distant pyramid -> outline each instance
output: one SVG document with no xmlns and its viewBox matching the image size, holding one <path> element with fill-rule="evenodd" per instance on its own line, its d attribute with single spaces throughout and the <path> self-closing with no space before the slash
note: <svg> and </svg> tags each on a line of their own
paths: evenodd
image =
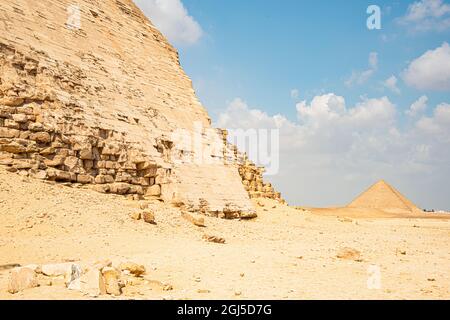
<svg viewBox="0 0 450 320">
<path fill-rule="evenodd" d="M 353 208 L 365 208 L 376 209 L 392 213 L 420 213 L 423 211 L 420 209 L 398 191 L 383 180 L 381 180 L 372 186 L 349 204 L 348 207 Z"/>
</svg>

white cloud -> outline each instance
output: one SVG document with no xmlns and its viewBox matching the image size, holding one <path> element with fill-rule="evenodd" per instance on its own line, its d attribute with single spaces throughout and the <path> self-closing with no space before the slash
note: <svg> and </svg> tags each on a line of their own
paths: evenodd
<svg viewBox="0 0 450 320">
<path fill-rule="evenodd" d="M 290 93 L 291 98 L 294 99 L 298 99 L 299 97 L 299 90 L 297 89 L 292 89 Z"/>
<path fill-rule="evenodd" d="M 418 58 L 411 62 L 407 68 L 403 73 L 403 80 L 409 85 L 422 90 L 431 90 L 450 91 L 450 47 L 448 43 L 444 42 L 441 46 L 433 50 L 428 51 Z"/>
<path fill-rule="evenodd" d="M 147 16 L 154 25 L 173 43 L 179 45 L 187 44 L 188 45 L 194 44 L 201 38 L 203 31 L 199 24 L 188 12 L 181 1 L 182 0 L 134 0 L 135 2 Z"/>
<path fill-rule="evenodd" d="M 345 86 L 350 87 L 354 85 L 361 85 L 365 83 L 370 79 L 377 69 L 378 65 L 378 54 L 375 52 L 371 52 L 369 55 L 368 63 L 370 68 L 364 71 L 353 71 L 351 76 L 345 81 Z"/>
<path fill-rule="evenodd" d="M 344 205 L 369 185 L 379 179 L 386 179 L 398 187 L 420 205 L 429 208 L 443 207 L 449 209 L 446 195 L 424 194 L 421 190 L 426 187 L 431 189 L 445 186 L 450 178 L 448 167 L 450 160 L 450 104 L 443 103 L 436 107 L 431 117 L 418 117 L 411 126 L 400 125 L 397 121 L 396 106 L 386 97 L 374 99 L 363 99 L 353 107 L 347 106 L 344 97 L 331 93 L 314 97 L 311 101 L 301 101 L 296 106 L 297 118 L 294 122 L 281 114 L 271 115 L 257 108 L 251 108 L 241 99 L 235 99 L 220 116 L 215 126 L 223 128 L 236 129 L 275 128 L 280 130 L 280 170 L 278 174 L 269 178 L 291 203 L 320 206 L 331 205 Z M 425 98 L 421 97 L 411 109 L 416 111 L 418 116 Z"/>
<path fill-rule="evenodd" d="M 417 121 L 416 126 L 425 133 L 431 134 L 435 134 L 442 140 L 446 140 L 450 142 L 450 104 L 446 103 L 441 103 L 435 108 L 432 117 L 423 117 Z"/>
<path fill-rule="evenodd" d="M 383 82 L 383 86 L 387 88 L 393 92 L 397 94 L 400 94 L 400 90 L 397 85 L 398 81 L 397 77 L 396 77 L 393 75 L 384 81 Z"/>
<path fill-rule="evenodd" d="M 418 115 L 423 113 L 426 109 L 427 107 L 428 97 L 426 96 L 422 96 L 412 104 L 409 109 L 405 111 L 406 114 L 411 117 L 414 117 Z"/>
<path fill-rule="evenodd" d="M 450 28 L 450 5 L 441 0 L 421 0 L 415 2 L 409 6 L 405 15 L 398 20 L 399 24 L 406 26 L 411 32 L 438 31 L 443 31 Z"/>
</svg>

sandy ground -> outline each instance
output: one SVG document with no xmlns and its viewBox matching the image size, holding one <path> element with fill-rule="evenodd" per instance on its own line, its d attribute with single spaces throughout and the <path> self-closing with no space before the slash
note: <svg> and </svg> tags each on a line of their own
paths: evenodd
<svg viewBox="0 0 450 320">
<path fill-rule="evenodd" d="M 450 219 L 384 218 L 356 218 L 353 211 L 347 218 L 342 210 L 337 217 L 329 213 L 322 215 L 278 204 L 268 200 L 258 200 L 258 218 L 251 221 L 234 221 L 206 218 L 206 228 L 199 228 L 182 218 L 178 209 L 158 203 L 149 204 L 156 216 L 157 226 L 133 220 L 127 215 L 139 209 L 141 203 L 118 196 L 99 194 L 93 191 L 31 180 L 0 170 L 0 265 L 10 264 L 53 263 L 68 261 L 129 260 L 146 265 L 147 270 L 146 283 L 118 298 L 108 296 L 100 298 L 115 299 L 450 299 Z M 42 286 L 11 295 L 6 290 L 10 270 L 0 270 L 0 299 L 86 299 L 81 293 L 67 290 L 63 285 Z M 381 289 L 367 289 L 370 265 L 376 265 L 381 273 Z M 338 258 L 337 254 L 344 246 L 361 251 L 361 258 L 356 260 Z M 204 233 L 225 238 L 226 244 L 209 243 L 201 239 Z M 163 291 L 165 284 L 172 284 L 173 290 Z"/>
</svg>

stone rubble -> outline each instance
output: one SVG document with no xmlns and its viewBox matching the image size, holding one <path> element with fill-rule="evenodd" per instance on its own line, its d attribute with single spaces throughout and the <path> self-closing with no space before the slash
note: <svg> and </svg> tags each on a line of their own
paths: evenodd
<svg viewBox="0 0 450 320">
<path fill-rule="evenodd" d="M 123 288 L 143 284 L 140 280 L 146 273 L 146 267 L 132 262 L 122 262 L 115 268 L 111 261 L 107 260 L 88 264 L 77 262 L 37 265 L 32 265 L 24 267 L 17 267 L 11 271 L 8 284 L 8 293 L 15 294 L 24 290 L 34 288 L 42 285 L 49 286 L 54 286 L 63 285 L 69 290 L 78 291 L 85 295 L 92 297 L 106 295 L 121 296 Z"/>
</svg>

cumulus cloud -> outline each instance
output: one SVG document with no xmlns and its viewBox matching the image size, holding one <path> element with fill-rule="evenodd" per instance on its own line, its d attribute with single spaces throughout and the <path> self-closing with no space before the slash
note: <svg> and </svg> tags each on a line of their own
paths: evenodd
<svg viewBox="0 0 450 320">
<path fill-rule="evenodd" d="M 188 12 L 181 1 L 182 0 L 134 0 L 135 2 L 147 16 L 156 27 L 173 43 L 179 45 L 188 45 L 195 44 L 201 38 L 203 31 L 199 24 Z"/>
<path fill-rule="evenodd" d="M 234 99 L 219 117 L 214 126 L 232 129 L 243 129 L 266 128 L 279 130 L 280 142 L 280 164 L 278 174 L 268 177 L 292 204 L 322 206 L 331 205 L 344 205 L 369 185 L 379 179 L 385 179 L 397 186 L 421 206 L 429 208 L 448 205 L 447 195 L 426 195 L 421 191 L 425 187 L 435 188 L 440 183 L 446 184 L 450 176 L 448 165 L 450 161 L 450 105 L 445 103 L 436 106 L 431 117 L 426 117 L 420 114 L 427 97 L 420 97 L 410 109 L 417 113 L 415 119 L 409 126 L 399 125 L 397 107 L 386 97 L 371 99 L 363 99 L 353 106 L 348 106 L 344 97 L 331 93 L 314 97 L 311 101 L 301 101 L 296 105 L 297 119 L 291 120 L 281 114 L 271 115 L 257 108 L 253 108 L 241 99 Z"/>
<path fill-rule="evenodd" d="M 440 31 L 446 30 L 450 28 L 450 5 L 441 0 L 421 0 L 413 3 L 409 6 L 405 15 L 397 20 L 400 24 L 408 28 L 411 32 Z"/>
<path fill-rule="evenodd" d="M 435 108 L 432 117 L 423 117 L 417 121 L 416 126 L 425 133 L 430 134 L 434 134 L 438 138 L 450 142 L 450 104 L 446 103 L 441 103 Z"/>
<path fill-rule="evenodd" d="M 353 71 L 351 76 L 345 81 L 345 86 L 350 87 L 354 85 L 361 85 L 365 83 L 370 79 L 377 69 L 378 65 L 378 54 L 375 52 L 371 52 L 369 55 L 368 63 L 369 65 L 369 69 L 362 71 Z"/>
<path fill-rule="evenodd" d="M 426 96 L 422 96 L 412 104 L 409 109 L 405 111 L 406 114 L 411 117 L 414 117 L 418 115 L 423 113 L 426 109 L 427 107 L 428 97 Z"/>
<path fill-rule="evenodd" d="M 383 86 L 393 92 L 397 94 L 400 94 L 400 90 L 397 85 L 398 81 L 397 77 L 396 77 L 393 75 L 384 81 L 383 82 Z"/>
<path fill-rule="evenodd" d="M 428 51 L 418 58 L 411 62 L 403 73 L 403 80 L 409 85 L 418 89 L 425 90 L 450 91 L 450 47 L 448 43 L 444 42 L 441 46 L 433 50 Z"/>
</svg>

